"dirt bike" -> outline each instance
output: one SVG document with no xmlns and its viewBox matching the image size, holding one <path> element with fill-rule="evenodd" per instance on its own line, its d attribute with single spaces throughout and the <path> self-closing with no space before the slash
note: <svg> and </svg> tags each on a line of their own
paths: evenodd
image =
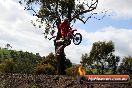
<svg viewBox="0 0 132 88">
<path fill-rule="evenodd" d="M 79 45 L 81 43 L 82 39 L 82 35 L 80 33 L 76 33 L 74 34 L 75 31 L 78 31 L 76 29 L 74 30 L 70 30 L 67 34 L 67 35 L 64 40 L 64 41 L 66 45 L 70 45 L 71 44 L 71 40 L 73 40 L 73 42 L 75 45 Z M 53 36 L 52 38 L 48 38 L 50 41 L 53 37 L 54 38 L 57 36 Z"/>
<path fill-rule="evenodd" d="M 77 31 L 76 28 L 75 30 L 71 30 L 68 32 L 66 38 L 65 36 L 65 41 L 69 46 L 71 44 L 71 40 L 73 40 L 73 42 L 75 45 L 79 45 L 81 43 L 82 39 L 82 35 L 80 33 L 76 33 L 74 34 L 75 31 Z"/>
</svg>

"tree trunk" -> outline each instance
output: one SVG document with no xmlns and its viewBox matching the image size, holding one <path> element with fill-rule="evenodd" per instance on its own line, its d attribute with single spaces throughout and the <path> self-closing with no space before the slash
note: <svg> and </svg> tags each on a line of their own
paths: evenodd
<svg viewBox="0 0 132 88">
<path fill-rule="evenodd" d="M 62 52 L 60 56 L 56 55 L 57 63 L 57 71 L 58 75 L 65 75 L 66 74 L 65 71 L 65 62 L 64 64 L 65 57 L 63 53 Z"/>
<path fill-rule="evenodd" d="M 104 74 L 104 66 L 102 62 L 101 71 L 102 69 L 101 74 Z"/>
<path fill-rule="evenodd" d="M 114 75 L 115 74 L 117 73 L 116 68 L 117 70 L 117 66 L 114 66 L 112 70 Z"/>
<path fill-rule="evenodd" d="M 99 60 L 97 60 L 97 74 L 100 74 L 100 69 L 99 64 Z"/>
<path fill-rule="evenodd" d="M 58 52 L 59 55 L 56 54 L 57 66 L 57 74 L 60 75 L 65 75 L 66 74 L 65 69 L 66 69 L 65 64 L 65 60 L 66 56 L 65 58 L 64 48 L 66 47 L 61 47 L 61 49 L 59 53 Z M 54 41 L 55 49 L 55 54 L 60 47 L 61 46 L 64 44 L 59 42 L 58 43 L 55 41 L 59 40 L 59 38 Z"/>
<path fill-rule="evenodd" d="M 65 75 L 66 74 L 65 71 L 66 68 L 65 65 L 64 61 L 65 63 L 65 58 L 64 47 L 63 47 L 60 53 L 58 54 L 60 55 L 56 55 L 57 65 L 57 74 L 60 75 Z M 59 44 L 58 46 L 54 46 L 57 47 L 55 51 L 59 48 Z"/>
</svg>

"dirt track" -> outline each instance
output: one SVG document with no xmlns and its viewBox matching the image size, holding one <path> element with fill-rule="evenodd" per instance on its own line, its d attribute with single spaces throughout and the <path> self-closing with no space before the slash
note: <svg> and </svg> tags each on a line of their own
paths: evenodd
<svg viewBox="0 0 132 88">
<path fill-rule="evenodd" d="M 74 79 L 73 78 L 73 77 L 62 75 L 58 76 L 54 75 L 41 75 L 35 76 L 31 75 L 17 74 L 0 74 L 0 88 L 132 88 L 132 85 L 128 84 L 97 84 L 89 85 L 83 84 L 83 85 L 76 83 L 78 82 Z"/>
</svg>

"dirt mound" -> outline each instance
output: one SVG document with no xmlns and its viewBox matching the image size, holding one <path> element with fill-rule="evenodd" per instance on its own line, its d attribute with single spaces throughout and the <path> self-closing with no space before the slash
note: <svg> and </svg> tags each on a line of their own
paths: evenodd
<svg viewBox="0 0 132 88">
<path fill-rule="evenodd" d="M 113 85 L 109 84 L 90 84 L 92 85 L 86 84 L 78 84 L 78 83 L 73 77 L 64 75 L 56 76 L 58 75 L 39 75 L 35 76 L 33 75 L 17 74 L 0 74 L 0 88 L 132 88 L 132 85 L 128 84 L 111 84 Z"/>
</svg>

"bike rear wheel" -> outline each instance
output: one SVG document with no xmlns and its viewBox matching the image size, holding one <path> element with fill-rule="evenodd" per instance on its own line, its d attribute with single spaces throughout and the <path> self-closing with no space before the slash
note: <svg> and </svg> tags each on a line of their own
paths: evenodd
<svg viewBox="0 0 132 88">
<path fill-rule="evenodd" d="M 81 43 L 82 39 L 82 35 L 80 33 L 76 33 L 73 38 L 73 42 L 75 45 L 79 45 Z"/>
</svg>

